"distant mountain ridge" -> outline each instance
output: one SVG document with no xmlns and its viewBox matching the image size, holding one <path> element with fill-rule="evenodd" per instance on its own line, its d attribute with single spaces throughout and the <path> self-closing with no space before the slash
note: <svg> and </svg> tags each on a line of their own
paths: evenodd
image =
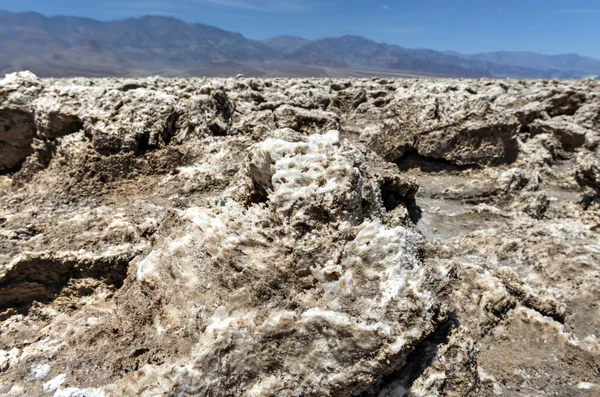
<svg viewBox="0 0 600 397">
<path fill-rule="evenodd" d="M 6 73 L 18 70 L 28 69 L 41 76 L 65 77 L 70 76 L 133 76 L 158 74 L 169 76 L 229 76 L 241 73 L 250 76 L 296 76 L 300 77 L 381 75 L 386 76 L 416 75 L 466 77 L 561 78 L 595 77 L 600 75 L 600 61 L 573 54 L 545 55 L 528 52 L 501 52 L 467 55 L 449 51 L 443 52 L 426 49 L 409 49 L 394 45 L 378 43 L 360 36 L 348 36 L 310 40 L 293 36 L 280 36 L 260 41 L 248 39 L 241 34 L 202 24 L 190 24 L 171 17 L 150 16 L 106 22 L 86 18 L 62 16 L 48 17 L 33 12 L 19 13 L 0 11 L 0 73 Z"/>
<path fill-rule="evenodd" d="M 591 74 L 597 74 L 600 69 L 600 60 L 575 54 L 546 55 L 533 52 L 523 51 L 517 51 L 513 52 L 507 51 L 501 51 L 497 52 L 483 53 L 469 55 L 450 52 L 453 55 L 467 59 L 494 63 L 503 65 L 514 66 L 544 70 L 559 70 L 564 71 L 575 70 Z"/>
</svg>

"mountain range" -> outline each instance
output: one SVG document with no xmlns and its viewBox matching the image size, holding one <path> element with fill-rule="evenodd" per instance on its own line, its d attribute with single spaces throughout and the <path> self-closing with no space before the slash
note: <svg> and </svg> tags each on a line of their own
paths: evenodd
<svg viewBox="0 0 600 397">
<path fill-rule="evenodd" d="M 556 55 L 544 55 L 531 52 L 499 52 L 468 55 L 450 51 L 443 52 L 426 49 L 410 49 L 395 45 L 380 43 L 358 36 L 348 36 L 310 40 L 292 36 L 280 36 L 261 41 L 248 39 L 241 34 L 202 24 L 190 24 L 171 17 L 154 16 L 105 22 L 87 18 L 63 16 L 47 17 L 34 12 L 18 13 L 0 11 L 0 74 L 27 69 L 41 76 L 50 77 L 89 76 L 141 76 L 148 75 L 181 76 L 231 76 L 239 73 L 249 76 L 343 77 L 350 76 L 427 76 L 541 78 L 584 78 L 600 76 L 600 60 L 572 54 Z"/>
</svg>

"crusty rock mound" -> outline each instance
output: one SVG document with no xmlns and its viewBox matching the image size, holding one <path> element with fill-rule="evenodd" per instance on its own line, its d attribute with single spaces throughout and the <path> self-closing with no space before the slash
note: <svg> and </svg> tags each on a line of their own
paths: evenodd
<svg viewBox="0 0 600 397">
<path fill-rule="evenodd" d="M 434 279 L 444 277 L 419 261 L 420 235 L 401 226 L 388 227 L 378 215 L 383 211 L 378 190 L 361 153 L 347 141 L 340 141 L 336 131 L 323 135 L 311 135 L 303 142 L 291 142 L 272 138 L 251 147 L 248 157 L 247 169 L 253 188 L 268 192 L 265 202 L 247 205 L 224 198 L 219 205 L 209 208 L 192 207 L 178 215 L 178 225 L 144 258 L 136 264 L 135 279 L 127 281 L 118 300 L 137 303 L 139 309 L 121 317 L 143 325 L 143 318 L 152 318 L 139 346 L 161 346 L 162 334 L 179 328 L 193 330 L 188 336 L 193 347 L 181 357 L 170 357 L 164 365 L 145 367 L 141 374 L 119 381 L 114 393 L 142 394 L 171 393 L 186 395 L 263 395 L 356 394 L 365 389 L 380 376 L 401 366 L 411 348 L 434 329 L 437 319 Z"/>
<path fill-rule="evenodd" d="M 599 202 L 600 84 L 595 81 L 398 80 L 201 79 L 90 79 L 44 80 L 23 71 L 0 81 L 0 395 L 106 396 L 206 395 L 211 396 L 383 396 L 592 395 L 599 393 L 600 347 L 597 340 L 600 330 L 600 219 Z"/>
</svg>

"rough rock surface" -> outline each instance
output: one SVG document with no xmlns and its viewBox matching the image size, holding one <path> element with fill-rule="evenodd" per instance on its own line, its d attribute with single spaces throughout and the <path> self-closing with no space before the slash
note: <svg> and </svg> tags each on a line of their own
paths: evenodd
<svg viewBox="0 0 600 397">
<path fill-rule="evenodd" d="M 23 71 L 0 80 L 0 394 L 10 396 L 232 395 L 263 396 L 461 396 L 598 395 L 600 389 L 600 83 L 596 81 L 243 79 L 89 79 L 43 80 Z"/>
</svg>

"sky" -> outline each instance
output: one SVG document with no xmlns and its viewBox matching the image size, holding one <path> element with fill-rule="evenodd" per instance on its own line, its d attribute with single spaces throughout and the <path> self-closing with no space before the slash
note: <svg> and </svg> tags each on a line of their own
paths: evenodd
<svg viewBox="0 0 600 397">
<path fill-rule="evenodd" d="M 350 34 L 363 36 L 373 40 L 413 48 L 429 48 L 437 50 L 453 50 L 465 53 L 487 52 L 504 50 L 533 51 L 549 54 L 572 53 L 600 58 L 600 0 L 428 0 L 410 1 L 396 0 L 148 0 L 0 0 L 0 9 L 12 11 L 36 11 L 45 15 L 65 15 L 84 16 L 102 20 L 110 20 L 147 15 L 168 15 L 190 22 L 204 23 L 240 33 L 251 39 L 263 39 L 283 34 L 299 36 L 312 39 Z"/>
</svg>

